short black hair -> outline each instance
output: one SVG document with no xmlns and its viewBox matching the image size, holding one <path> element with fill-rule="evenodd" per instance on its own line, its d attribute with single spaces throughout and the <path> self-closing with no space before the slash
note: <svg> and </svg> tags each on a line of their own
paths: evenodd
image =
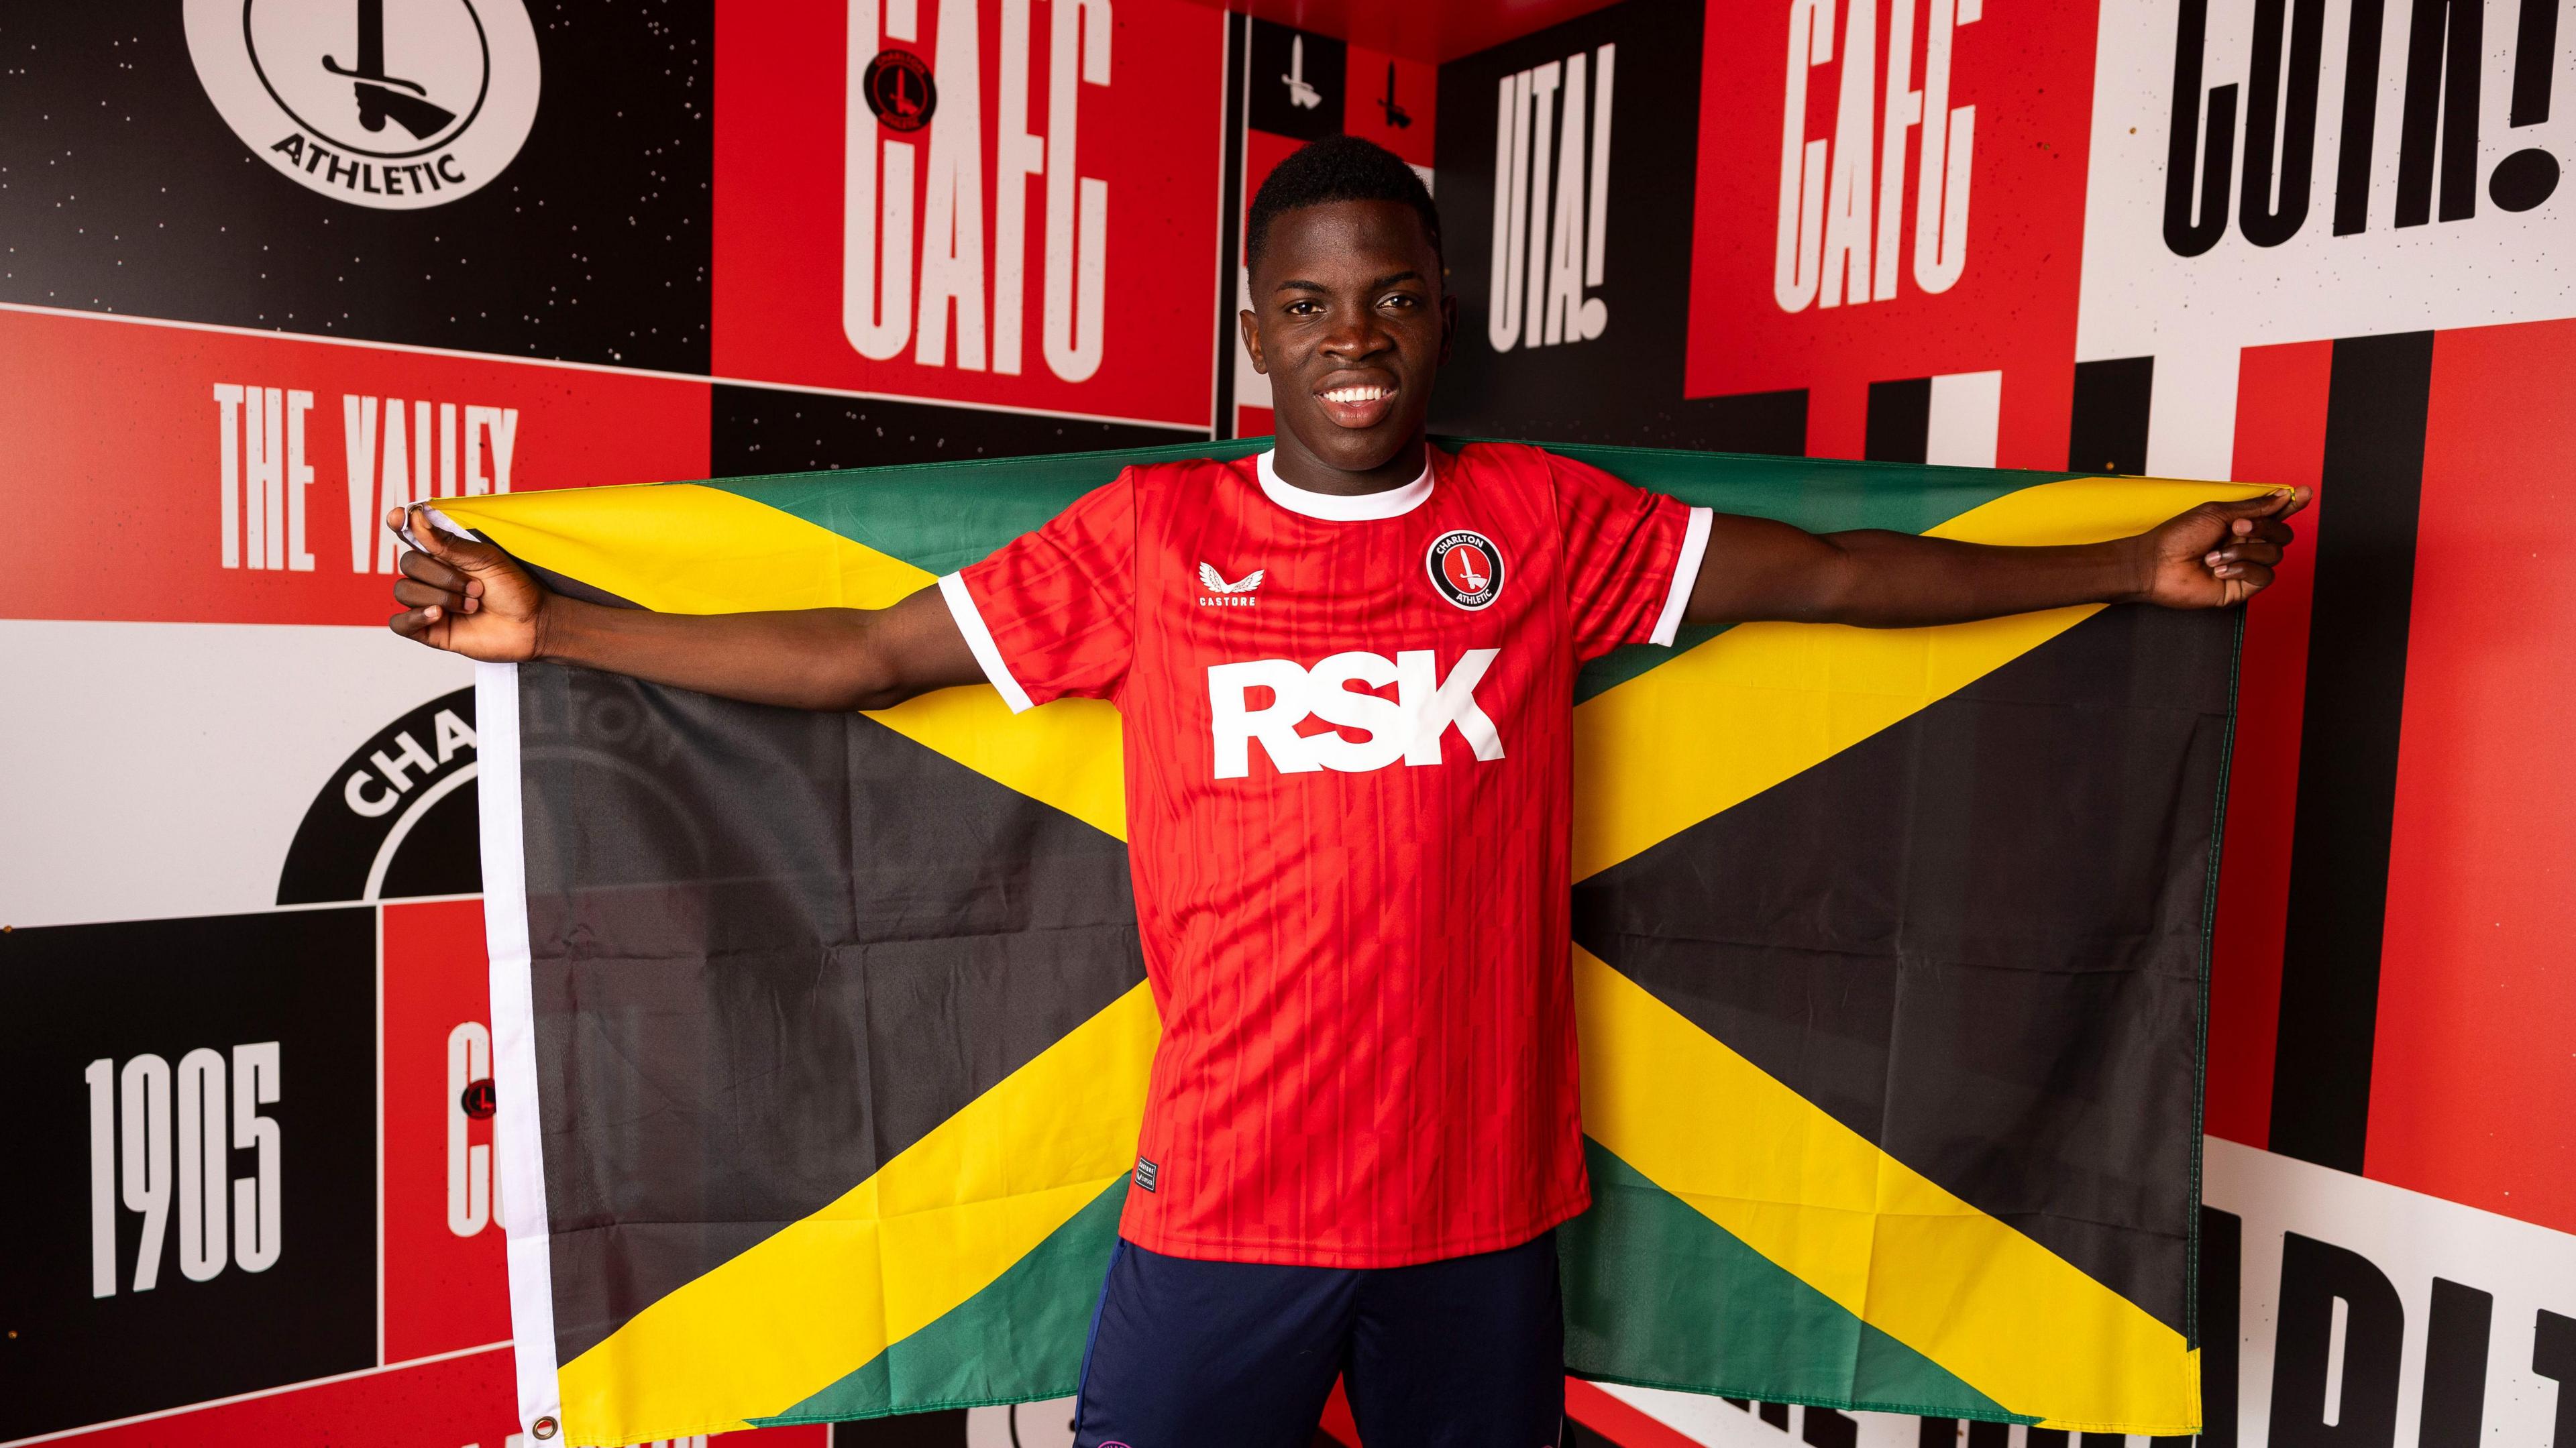
<svg viewBox="0 0 2576 1448">
<path fill-rule="evenodd" d="M 1257 266 L 1273 221 L 1283 212 L 1342 201 L 1388 201 L 1409 205 L 1419 216 L 1437 258 L 1441 255 L 1441 224 L 1430 192 L 1413 168 L 1387 149 L 1358 136 L 1336 135 L 1309 142 L 1281 162 L 1260 185 L 1249 210 L 1246 244 L 1247 262 Z"/>
</svg>

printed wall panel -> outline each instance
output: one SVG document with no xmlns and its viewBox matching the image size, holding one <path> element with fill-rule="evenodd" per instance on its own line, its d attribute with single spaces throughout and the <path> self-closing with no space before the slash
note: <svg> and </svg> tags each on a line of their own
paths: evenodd
<svg viewBox="0 0 2576 1448">
<path fill-rule="evenodd" d="M 713 11 L 704 2 L 637 8 L 595 0 L 449 0 L 392 7 L 371 51 L 360 40 L 360 4 L 194 1 L 132 12 L 78 5 L 14 5 L 0 21 L 0 136 L 8 137 L 8 185 L 0 188 L 0 299 L 30 304 L 689 372 L 706 369 Z M 388 78 L 381 85 L 350 78 L 352 68 Z"/>
<path fill-rule="evenodd" d="M 2576 609 L 2576 413 L 2567 403 L 2567 379 L 2576 373 L 2576 320 L 2435 333 L 2403 716 L 2392 809 L 2390 881 L 2379 1010 L 2375 1021 L 2366 1171 L 2372 1177 L 2567 1232 L 2576 1225 L 2576 989 L 2570 989 L 2568 942 L 2576 939 L 2576 895 L 2561 863 L 2576 857 L 2576 773 L 2561 725 L 2576 713 L 2576 679 L 2563 644 Z M 2500 537 L 2475 520 L 2500 503 L 2511 520 Z"/>
<path fill-rule="evenodd" d="M 2558 1231 L 2233 1143 L 2212 1141 L 2208 1155 L 2205 1216 L 2219 1219 L 2218 1239 L 2236 1238 L 2238 1276 L 2234 1435 L 2238 1442 L 2310 1443 L 2347 1439 L 2403 1445 L 2497 1442 L 2564 1443 L 2576 1419 L 2576 1344 L 2576 1243 Z"/>
<path fill-rule="evenodd" d="M 1806 453 L 1823 456 L 1881 456 L 1867 446 L 1878 405 L 1869 387 L 1892 379 L 2000 372 L 1998 395 L 1972 426 L 2002 467 L 2099 466 L 2066 455 L 2077 273 L 2063 262 L 2082 246 L 2094 16 L 2090 5 L 1980 5 L 1977 0 L 1856 0 L 1849 3 L 1711 3 L 1699 92 L 1687 389 L 1692 396 L 1808 388 Z"/>
<path fill-rule="evenodd" d="M 2302 516 L 2301 528 L 2311 546 L 2286 559 L 2260 609 L 2247 615 L 2239 673 L 2238 711 L 2213 947 L 2205 1122 L 2211 1134 L 2260 1148 L 2267 1144 L 2277 1039 L 2289 871 L 2294 835 L 2305 674 L 2314 592 L 2316 543 L 2330 523 L 2332 506 L 2321 497 Z M 2297 343 L 2245 349 L 2233 451 L 2235 475 L 2296 486 L 2320 487 L 2332 360 L 2331 343 Z"/>
<path fill-rule="evenodd" d="M 8 1098 L 37 1106 L 21 1149 L 44 1168 L 22 1173 L 1 1212 L 17 1253 L 10 1275 L 24 1326 L 5 1358 L 0 1430 L 10 1438 L 372 1367 L 379 1361 L 375 911 L 351 908 L 16 929 L 0 936 L 0 980 L 10 1020 L 45 1022 L 8 1055 Z"/>
<path fill-rule="evenodd" d="M 802 1 L 725 9 L 718 18 L 713 367 L 727 377 L 1200 430 L 1210 427 L 1212 354 L 1200 341 L 1218 268 L 1224 23 L 1216 10 L 1175 0 L 1096 0 L 1040 6 L 1021 0 L 905 0 L 849 5 Z"/>
<path fill-rule="evenodd" d="M 349 624 L 383 621 L 397 549 L 380 522 L 386 508 L 443 496 L 705 476 L 708 386 L 686 379 L 15 309 L 0 309 L 0 425 L 14 440 L 12 499 L 23 526 L 49 544 L 0 583 L 0 617 Z"/>
<path fill-rule="evenodd" d="M 2576 301 L 2567 218 L 2576 32 L 2562 0 L 1662 0 L 1374 11 L 1172 0 L 868 0 L 628 6 L 597 0 L 188 0 L 149 11 L 22 5 L 0 15 L 0 474 L 18 548 L 0 585 L 0 1005 L 24 1030 L 5 1083 L 36 1111 L 0 1223 L 20 1251 L 0 1383 L 0 1438 L 222 1444 L 347 1441 L 538 1448 L 513 1422 L 492 1156 L 470 670 L 390 637 L 385 505 L 462 494 L 1093 448 L 1269 431 L 1269 392 L 1236 339 L 1249 196 L 1304 139 L 1345 132 L 1384 143 L 1433 180 L 1461 327 L 1433 417 L 1449 433 L 2216 477 L 2316 486 L 2300 550 L 2247 620 L 2211 970 L 2201 1308 L 2214 1448 L 2576 1447 L 2576 1064 L 2566 962 L 2576 911 L 2565 737 L 2576 724 L 2568 475 L 2576 447 Z M 2062 1434 L 1575 1385 L 1567 1442 L 1650 1448 L 2069 1448 Z M 1069 1442 L 1061 1403 L 764 1434 L 783 1448 Z"/>
<path fill-rule="evenodd" d="M 386 1145 L 382 1211 L 385 1246 L 385 1357 L 408 1362 L 504 1341 L 511 1336 L 492 1132 L 494 1094 L 488 978 L 480 901 L 467 899 L 388 905 L 382 912 L 382 1089 Z M 475 844 L 471 835 L 446 845 L 444 852 L 471 861 Z"/>
<path fill-rule="evenodd" d="M 2387 4 L 2377 0 L 2318 0 L 2292 7 L 2256 0 L 2103 0 L 2094 75 L 2092 184 L 2085 193 L 2078 359 L 2155 357 L 2157 393 L 2148 467 L 2187 477 L 2222 473 L 2240 348 L 2255 345 L 2576 316 L 2576 276 L 2568 268 L 2561 168 L 2576 151 L 2576 125 L 2565 102 L 2576 64 L 2554 4 Z"/>
<path fill-rule="evenodd" d="M 1693 387 L 1684 373 L 1692 329 L 1693 223 L 1688 177 L 1702 101 L 1696 65 L 1703 46 L 1734 47 L 1736 21 L 1724 13 L 1711 33 L 1692 6 L 1630 2 L 1451 63 L 1441 72 L 1441 201 L 1450 281 L 1460 326 L 1435 404 L 1434 426 L 1453 433 L 1789 453 L 1805 450 L 1807 400 L 1800 377 L 1775 386 Z"/>
<path fill-rule="evenodd" d="M 13 847 L 0 879 L 0 922 L 17 926 L 235 913 L 277 906 L 292 872 L 335 887 L 296 892 L 298 902 L 358 900 L 394 827 L 412 814 L 408 801 L 472 766 L 472 743 L 452 726 L 400 724 L 436 700 L 458 695 L 452 711 L 470 729 L 470 663 L 399 643 L 379 627 L 0 620 L 0 655 L 8 659 L 12 687 L 0 693 L 0 753 L 51 767 L 0 770 L 0 808 L 17 838 L 43 847 Z"/>
<path fill-rule="evenodd" d="M 1098 309 L 1119 307 L 1103 405 L 1073 393 L 960 408 L 936 386 L 869 384 L 747 367 L 798 387 L 710 379 L 716 59 L 714 7 L 459 0 L 400 6 L 259 0 L 119 19 L 60 9 L 0 16 L 0 418 L 13 462 L 0 478 L 25 555 L 0 588 L 0 745 L 23 766 L 0 771 L 0 940 L 10 1019 L 47 1023 L 7 1084 L 43 1107 L 8 1223 L 32 1265 L 12 1312 L 0 1441 L 80 1435 L 134 1443 L 534 1443 L 512 1414 L 493 1145 L 470 668 L 386 635 L 394 554 L 376 522 L 385 507 L 474 493 L 1167 441 L 1207 435 L 1224 25 L 1212 11 L 1092 2 L 1073 38 L 1078 114 L 1050 130 L 1048 7 L 1037 7 L 1035 137 L 1066 141 L 1076 351 L 1106 335 Z M 1030 180 L 1029 357 L 1044 362 L 1046 197 L 1044 170 Z M 1171 105 L 1203 75 L 1198 166 L 1169 166 Z M 824 186 L 839 196 L 841 84 L 834 80 Z M 1106 245 L 1087 245 L 1079 209 L 1107 182 Z M 837 259 L 811 310 L 839 338 Z M 848 1442 L 910 1442 L 905 1424 L 845 1429 Z M 1108 87 L 1083 76 L 1084 45 L 1118 61 Z M 950 89 L 950 117 L 975 118 L 974 81 Z M 1188 348 L 1170 346 L 1160 306 L 1186 314 Z M 760 304 L 794 320 L 798 298 L 761 285 Z M 736 56 L 776 66 L 791 49 L 753 43 Z M 1153 276 L 1195 267 L 1184 303 Z M 789 1448 L 833 1436 L 796 1428 L 764 1435 Z M 1057 414 L 1152 412 L 1154 426 Z"/>
</svg>

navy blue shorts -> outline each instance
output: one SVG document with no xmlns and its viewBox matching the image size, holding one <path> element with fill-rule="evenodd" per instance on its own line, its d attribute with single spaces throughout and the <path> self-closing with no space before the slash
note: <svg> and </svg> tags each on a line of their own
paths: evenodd
<svg viewBox="0 0 2576 1448">
<path fill-rule="evenodd" d="M 1549 1448 L 1559 1442 L 1563 1410 L 1563 1325 L 1554 1233 L 1517 1248 L 1407 1267 L 1355 1270 L 1187 1260 L 1116 1242 L 1086 1352 L 1076 1422 L 1075 1448 L 1309 1448 L 1335 1378 L 1341 1376 L 1363 1441 L 1413 1448 Z"/>
</svg>

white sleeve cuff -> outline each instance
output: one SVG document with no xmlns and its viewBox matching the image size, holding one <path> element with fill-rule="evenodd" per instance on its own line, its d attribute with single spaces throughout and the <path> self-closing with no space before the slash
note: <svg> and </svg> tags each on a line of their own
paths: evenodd
<svg viewBox="0 0 2576 1448">
<path fill-rule="evenodd" d="M 1669 593 L 1649 640 L 1654 645 L 1669 647 L 1673 645 L 1702 565 L 1714 514 L 1708 507 L 1691 507 Z"/>
<path fill-rule="evenodd" d="M 944 600 L 979 666 L 1014 714 L 1029 710 L 1034 705 L 1005 663 L 960 573 L 952 573 L 939 577 L 938 585 Z"/>
</svg>

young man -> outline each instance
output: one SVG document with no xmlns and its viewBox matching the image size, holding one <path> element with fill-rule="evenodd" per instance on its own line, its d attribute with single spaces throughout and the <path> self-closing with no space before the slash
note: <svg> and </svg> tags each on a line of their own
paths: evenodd
<svg viewBox="0 0 2576 1448">
<path fill-rule="evenodd" d="M 1579 662 L 1625 643 L 1670 644 L 1680 624 L 1774 619 L 1910 627 L 2104 600 L 2193 608 L 2234 605 L 2268 584 L 2304 493 L 2198 507 L 2139 537 L 2097 545 L 2014 550 L 1873 531 L 1826 536 L 1686 506 L 1529 446 L 1427 447 L 1423 419 L 1455 326 L 1432 199 L 1405 164 L 1370 143 L 1337 137 L 1301 149 L 1264 183 L 1249 214 L 1252 309 L 1240 321 L 1254 364 L 1273 380 L 1279 439 L 1257 460 L 1133 467 L 1037 532 L 889 608 L 689 617 L 600 607 L 549 593 L 494 548 L 413 528 L 427 548 L 403 555 L 396 633 L 485 660 L 552 659 L 756 702 L 828 710 L 882 708 L 935 688 L 990 683 L 1018 711 L 1068 694 L 1112 699 L 1124 712 L 1133 873 L 1144 956 L 1164 1021 L 1132 1184 L 1085 1361 L 1077 1442 L 1171 1448 L 1305 1444 L 1337 1374 L 1369 1443 L 1536 1447 L 1557 1442 L 1562 1405 L 1560 1309 L 1552 1228 L 1586 1208 L 1568 963 L 1571 689 Z"/>
</svg>

